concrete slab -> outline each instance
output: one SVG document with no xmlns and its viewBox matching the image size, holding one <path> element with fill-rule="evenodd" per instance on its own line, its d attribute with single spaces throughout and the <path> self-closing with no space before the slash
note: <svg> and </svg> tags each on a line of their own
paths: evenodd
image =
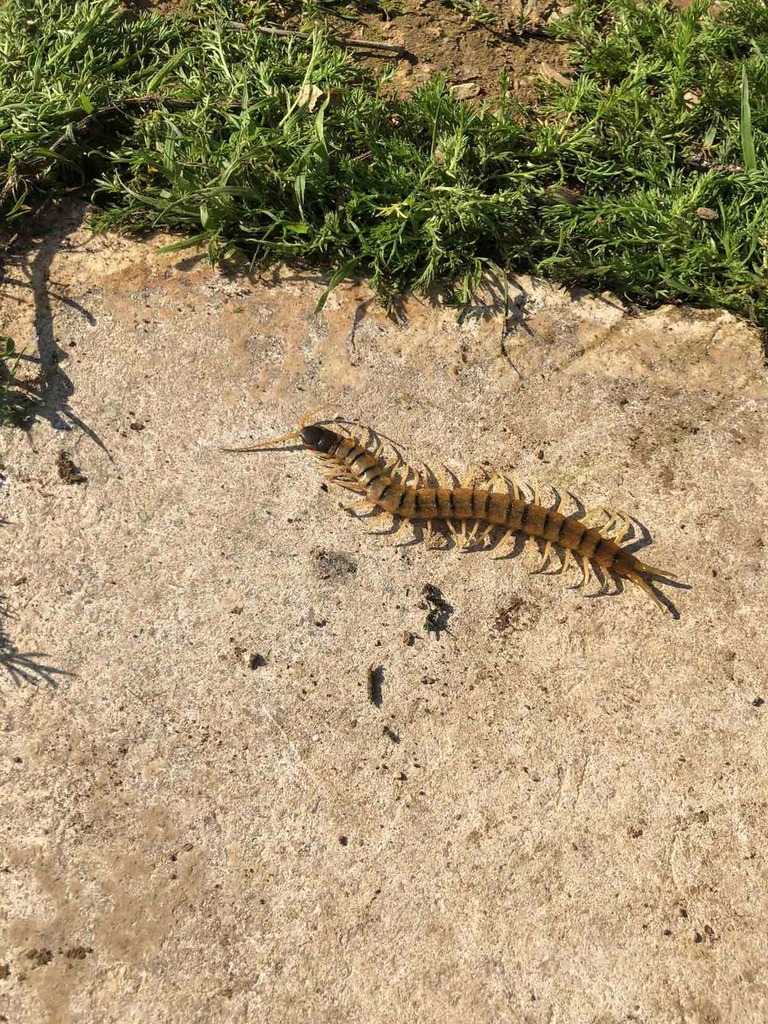
<svg viewBox="0 0 768 1024">
<path fill-rule="evenodd" d="M 758 333 L 720 312 L 628 311 L 609 296 L 580 298 L 527 279 L 511 289 L 507 319 L 491 299 L 458 322 L 455 311 L 410 299 L 399 323 L 388 318 L 363 287 L 342 287 L 315 313 L 323 282 L 286 271 L 267 280 L 223 276 L 202 262 L 158 252 L 157 243 L 92 237 L 76 220 L 62 223 L 8 273 L 0 314 L 1 330 L 41 356 L 43 404 L 32 430 L 1 435 L 3 543 L 2 826 L 0 1015 L 8 1022 L 460 1022 L 753 1022 L 768 1020 L 766 855 L 768 644 L 765 637 L 768 384 Z M 281 433 L 323 401 L 401 443 L 408 458 L 460 467 L 483 461 L 574 493 L 587 505 L 629 509 L 653 535 L 644 557 L 677 572 L 691 590 L 664 588 L 681 617 L 663 616 L 640 590 L 586 598 L 554 576 L 532 575 L 525 555 L 501 560 L 418 544 L 398 548 L 340 510 L 344 494 L 324 488 L 313 460 L 300 451 L 226 456 L 218 448 Z M 425 584 L 437 587 L 451 610 L 440 638 L 426 629 Z"/>
</svg>

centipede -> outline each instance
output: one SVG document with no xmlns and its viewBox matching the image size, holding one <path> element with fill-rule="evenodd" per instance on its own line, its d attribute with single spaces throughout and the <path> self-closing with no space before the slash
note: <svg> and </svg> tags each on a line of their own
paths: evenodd
<svg viewBox="0 0 768 1024">
<path fill-rule="evenodd" d="M 425 465 L 421 472 L 406 464 L 399 453 L 387 461 L 383 444 L 371 428 L 362 426 L 363 438 L 340 426 L 337 420 L 308 421 L 314 413 L 302 419 L 294 431 L 241 448 L 222 447 L 225 452 L 248 452 L 279 448 L 295 441 L 323 464 L 325 480 L 361 497 L 345 510 L 356 515 L 366 509 L 370 515 L 391 517 L 395 534 L 409 524 L 423 524 L 428 540 L 436 527 L 443 524 L 462 551 L 485 549 L 495 531 L 498 537 L 496 548 L 506 538 L 525 537 L 541 556 L 538 572 L 546 569 L 557 551 L 559 558 L 558 572 L 563 574 L 572 566 L 582 569 L 581 591 L 586 595 L 594 577 L 604 591 L 610 576 L 629 581 L 648 595 L 663 612 L 675 613 L 650 586 L 649 580 L 677 580 L 673 573 L 644 563 L 622 543 L 632 530 L 632 518 L 625 512 L 611 512 L 602 508 L 593 511 L 608 517 L 601 527 L 587 525 L 594 513 L 566 514 L 566 495 L 558 495 L 555 507 L 542 504 L 539 485 L 527 487 L 505 472 L 473 468 L 461 482 L 443 467 L 442 474 Z M 486 479 L 477 482 L 478 472 Z"/>
</svg>

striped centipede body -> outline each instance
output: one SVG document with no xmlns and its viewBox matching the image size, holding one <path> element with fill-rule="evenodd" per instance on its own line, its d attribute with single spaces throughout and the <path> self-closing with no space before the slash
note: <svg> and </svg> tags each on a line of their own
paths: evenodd
<svg viewBox="0 0 768 1024">
<path fill-rule="evenodd" d="M 494 470 L 484 485 L 471 485 L 471 478 L 457 486 L 432 486 L 432 482 L 442 483 L 429 469 L 423 475 L 402 465 L 400 458 L 386 464 L 377 445 L 370 451 L 371 430 L 366 443 L 323 424 L 303 421 L 297 431 L 254 445 L 225 451 L 254 451 L 296 439 L 327 466 L 326 479 L 362 496 L 350 509 L 365 507 L 400 520 L 400 528 L 413 521 L 425 522 L 428 535 L 434 523 L 446 523 L 462 549 L 482 544 L 494 529 L 510 536 L 525 535 L 531 543 L 544 542 L 541 570 L 547 565 L 554 548 L 562 550 L 562 573 L 577 558 L 583 570 L 583 589 L 586 594 L 593 567 L 603 571 L 603 586 L 608 573 L 629 581 L 648 594 L 664 612 L 669 610 L 649 584 L 648 577 L 676 578 L 670 573 L 643 563 L 621 544 L 632 524 L 627 514 L 611 514 L 601 530 L 587 525 L 584 518 L 564 514 L 562 498 L 555 509 L 541 505 L 537 485 L 529 502 L 517 482 Z M 615 523 L 617 532 L 609 538 L 606 531 Z M 474 524 L 470 533 L 465 532 L 468 524 Z"/>
</svg>

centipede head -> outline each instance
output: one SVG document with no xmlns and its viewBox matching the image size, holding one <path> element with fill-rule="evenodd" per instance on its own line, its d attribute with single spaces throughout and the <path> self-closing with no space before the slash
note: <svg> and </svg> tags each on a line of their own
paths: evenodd
<svg viewBox="0 0 768 1024">
<path fill-rule="evenodd" d="M 341 439 L 339 434 L 318 423 L 303 426 L 300 434 L 301 440 L 305 447 L 316 453 L 323 454 L 334 451 Z"/>
<path fill-rule="evenodd" d="M 323 437 L 324 429 L 319 423 L 304 425 L 300 432 L 301 441 L 306 447 L 314 449 L 319 449 Z"/>
</svg>

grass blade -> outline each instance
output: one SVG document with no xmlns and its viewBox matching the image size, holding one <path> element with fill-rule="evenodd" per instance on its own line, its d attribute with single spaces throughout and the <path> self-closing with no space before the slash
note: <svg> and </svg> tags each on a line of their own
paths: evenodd
<svg viewBox="0 0 768 1024">
<path fill-rule="evenodd" d="M 752 126 L 748 76 L 745 65 L 742 66 L 741 89 L 740 131 L 743 163 L 746 170 L 752 172 L 757 170 L 757 161 Z"/>
</svg>

